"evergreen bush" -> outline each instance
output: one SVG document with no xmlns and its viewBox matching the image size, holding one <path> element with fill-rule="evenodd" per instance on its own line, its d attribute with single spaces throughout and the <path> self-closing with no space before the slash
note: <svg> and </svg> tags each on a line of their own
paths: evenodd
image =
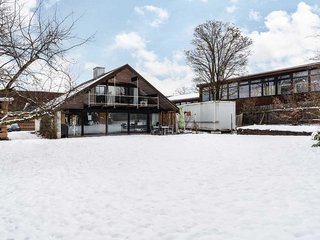
<svg viewBox="0 0 320 240">
<path fill-rule="evenodd" d="M 40 135 L 44 137 L 45 138 L 51 139 L 55 139 L 57 138 L 57 134 L 54 122 L 52 117 L 48 116 L 44 116 L 41 118 L 40 125 Z"/>
<path fill-rule="evenodd" d="M 311 146 L 315 147 L 320 147 L 320 130 L 317 131 L 312 134 L 312 139 L 317 141 L 319 141 Z"/>
</svg>

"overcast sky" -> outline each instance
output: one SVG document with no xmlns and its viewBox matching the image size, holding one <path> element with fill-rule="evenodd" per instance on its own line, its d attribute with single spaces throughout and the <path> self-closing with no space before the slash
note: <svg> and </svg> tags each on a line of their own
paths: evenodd
<svg viewBox="0 0 320 240">
<path fill-rule="evenodd" d="M 190 86 L 193 75 L 185 60 L 184 51 L 193 48 L 190 44 L 194 27 L 208 20 L 220 20 L 233 23 L 242 29 L 244 34 L 249 35 L 254 41 L 248 67 L 248 74 L 308 63 L 314 51 L 320 47 L 320 43 L 313 37 L 320 26 L 320 8 L 318 0 L 301 1 L 291 0 L 163 0 L 155 1 L 131 0 L 45 0 L 47 11 L 53 11 L 57 5 L 61 15 L 73 12 L 75 16 L 81 16 L 76 29 L 76 34 L 83 36 L 95 35 L 94 40 L 71 54 L 78 63 L 74 69 L 78 76 L 78 82 L 85 81 L 92 77 L 92 68 L 96 66 L 104 66 L 108 70 L 128 63 L 142 75 L 165 94 L 169 95 L 182 86 Z M 32 7 L 32 0 L 27 0 L 28 6 Z"/>
</svg>

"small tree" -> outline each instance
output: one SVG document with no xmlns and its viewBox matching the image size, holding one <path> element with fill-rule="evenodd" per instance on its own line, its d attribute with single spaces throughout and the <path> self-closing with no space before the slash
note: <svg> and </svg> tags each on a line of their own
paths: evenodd
<svg viewBox="0 0 320 240">
<path fill-rule="evenodd" d="M 44 137 L 45 138 L 51 139 L 55 139 L 57 138 L 57 134 L 53 118 L 47 115 L 41 118 L 40 125 L 40 135 Z"/>
<path fill-rule="evenodd" d="M 241 106 L 241 111 L 244 115 L 245 119 L 245 122 L 249 124 L 253 124 L 256 123 L 257 117 L 256 100 L 257 99 L 251 98 L 247 98 L 243 103 L 242 108 Z"/>
<path fill-rule="evenodd" d="M 184 87 L 177 88 L 174 93 L 175 94 L 179 95 L 183 95 L 192 93 L 196 93 L 197 91 L 196 87 L 188 87 L 182 86 Z"/>
<path fill-rule="evenodd" d="M 248 37 L 243 35 L 240 29 L 232 24 L 218 21 L 208 21 L 196 27 L 194 31 L 194 37 L 191 44 L 196 48 L 186 51 L 186 56 L 189 63 L 193 69 L 196 75 L 195 82 L 198 83 L 205 83 L 209 84 L 211 93 L 213 100 L 220 100 L 224 94 L 222 87 L 222 81 L 226 80 L 233 76 L 238 76 L 244 73 L 250 51 L 249 48 L 253 41 Z"/>
</svg>

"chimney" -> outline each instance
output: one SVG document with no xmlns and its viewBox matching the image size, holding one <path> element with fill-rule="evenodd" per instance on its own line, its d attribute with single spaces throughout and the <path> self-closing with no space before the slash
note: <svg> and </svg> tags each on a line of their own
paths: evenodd
<svg viewBox="0 0 320 240">
<path fill-rule="evenodd" d="M 105 73 L 105 67 L 95 67 L 93 70 L 93 78 L 96 78 L 100 76 Z"/>
</svg>

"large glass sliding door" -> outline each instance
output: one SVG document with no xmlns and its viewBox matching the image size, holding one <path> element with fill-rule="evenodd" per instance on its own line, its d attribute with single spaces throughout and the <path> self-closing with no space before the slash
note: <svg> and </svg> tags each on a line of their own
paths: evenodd
<svg viewBox="0 0 320 240">
<path fill-rule="evenodd" d="M 128 113 L 108 113 L 108 134 L 112 134 L 127 133 L 139 133 L 144 133 L 148 132 L 148 114 L 136 113 L 129 113 L 130 117 L 129 126 L 128 123 Z"/>
<path fill-rule="evenodd" d="M 83 118 L 84 124 L 84 134 L 105 134 L 106 132 L 106 113 L 104 112 L 99 112 L 91 111 L 93 112 L 87 112 L 86 115 L 85 113 Z"/>
<path fill-rule="evenodd" d="M 108 134 L 126 133 L 127 132 L 128 114 L 129 113 L 108 113 Z"/>
<path fill-rule="evenodd" d="M 145 133 L 148 131 L 148 127 L 147 125 L 148 123 L 147 118 L 147 114 L 143 114 L 131 113 L 130 116 L 130 133 Z"/>
</svg>

